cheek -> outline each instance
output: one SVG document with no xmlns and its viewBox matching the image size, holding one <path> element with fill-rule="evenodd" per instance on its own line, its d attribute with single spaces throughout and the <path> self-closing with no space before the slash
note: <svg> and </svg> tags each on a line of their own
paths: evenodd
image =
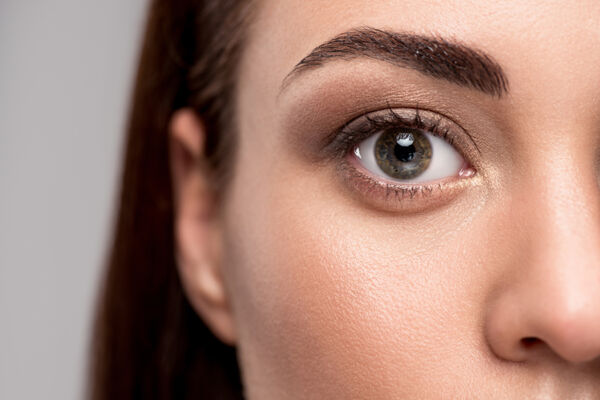
<svg viewBox="0 0 600 400">
<path fill-rule="evenodd" d="M 474 346 L 481 346 L 480 325 L 483 318 L 481 292 L 487 278 L 476 267 L 484 255 L 476 253 L 485 225 L 473 220 L 456 223 L 457 210 L 426 216 L 400 217 L 369 212 L 350 202 L 326 173 L 289 166 L 275 170 L 252 171 L 246 168 L 237 175 L 227 210 L 226 271 L 238 328 L 240 352 L 245 379 L 251 392 L 256 387 L 268 388 L 271 395 L 280 387 L 281 393 L 306 393 L 322 398 L 388 397 L 414 393 L 415 388 L 431 386 L 426 382 L 446 382 L 445 394 L 455 383 L 448 366 L 468 365 Z M 267 393 L 259 393 L 256 398 L 267 398 Z"/>
</svg>

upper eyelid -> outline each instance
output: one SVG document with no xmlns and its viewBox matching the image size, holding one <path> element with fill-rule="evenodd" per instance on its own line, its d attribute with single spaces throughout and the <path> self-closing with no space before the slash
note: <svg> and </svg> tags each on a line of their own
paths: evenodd
<svg viewBox="0 0 600 400">
<path fill-rule="evenodd" d="M 389 109 L 385 114 L 377 114 L 373 117 L 369 114 L 365 115 L 364 118 L 370 126 L 365 130 L 384 129 L 394 125 L 403 126 L 414 129 L 432 130 L 436 130 L 436 132 L 432 132 L 444 137 L 447 136 L 448 128 L 442 132 L 438 130 L 443 117 L 440 117 L 434 121 L 429 119 L 424 120 L 419 113 L 419 109 L 415 107 L 414 116 L 412 117 L 406 118 L 397 113 L 393 109 Z"/>
<path fill-rule="evenodd" d="M 448 141 L 453 145 L 452 141 L 453 135 L 449 135 L 450 128 L 441 128 L 442 121 L 446 120 L 455 125 L 456 123 L 443 115 L 416 107 L 397 109 L 411 112 L 411 116 L 404 116 L 389 106 L 386 108 L 366 113 L 349 121 L 341 128 L 336 131 L 326 146 L 327 151 L 341 157 L 351 151 L 353 146 L 358 144 L 361 140 L 365 140 L 377 131 L 396 126 L 414 129 L 421 129 L 432 133 Z M 422 115 L 423 113 L 436 115 L 435 117 Z"/>
<path fill-rule="evenodd" d="M 411 118 L 417 121 L 421 122 L 419 129 L 430 131 L 448 141 L 454 146 L 454 138 L 457 138 L 454 131 L 458 130 L 464 133 L 463 137 L 467 138 L 469 142 L 476 151 L 478 156 L 482 155 L 481 151 L 472 135 L 467 132 L 456 120 L 443 113 L 416 105 L 411 107 L 397 107 L 395 108 L 388 104 L 387 108 L 368 112 L 358 117 L 345 124 L 343 129 L 360 120 L 373 114 L 378 115 L 382 113 L 388 113 L 396 119 L 400 126 L 403 126 L 402 122 L 406 123 L 409 127 L 412 122 Z M 396 110 L 409 111 L 415 114 L 410 117 L 404 117 Z M 440 130 L 442 125 L 450 125 L 454 128 L 448 128 Z"/>
</svg>

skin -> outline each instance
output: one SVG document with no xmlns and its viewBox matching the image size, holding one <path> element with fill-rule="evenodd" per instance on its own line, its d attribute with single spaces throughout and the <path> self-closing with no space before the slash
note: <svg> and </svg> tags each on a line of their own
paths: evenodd
<svg viewBox="0 0 600 400">
<path fill-rule="evenodd" d="M 443 398 L 600 399 L 600 191 L 598 185 L 600 137 L 600 4 L 596 1 L 361 1 L 263 0 L 258 5 L 241 64 L 237 97 L 238 152 L 231 160 L 234 174 L 223 203 L 215 205 L 201 157 L 205 133 L 202 123 L 189 109 L 175 113 L 171 124 L 173 177 L 177 206 L 176 231 L 180 272 L 186 292 L 199 314 L 223 341 L 237 345 L 248 399 L 430 399 Z M 384 200 L 378 191 L 367 191 L 339 171 L 340 158 L 322 158 L 321 138 L 363 113 L 392 106 L 409 108 L 417 105 L 452 118 L 479 150 L 460 149 L 477 174 L 426 198 Z M 315 47 L 343 32 L 362 26 L 445 37 L 484 51 L 502 67 L 510 83 L 508 95 L 499 98 L 381 61 L 362 59 L 332 62 L 297 76 L 282 90 L 282 83 L 295 65 Z"/>
</svg>

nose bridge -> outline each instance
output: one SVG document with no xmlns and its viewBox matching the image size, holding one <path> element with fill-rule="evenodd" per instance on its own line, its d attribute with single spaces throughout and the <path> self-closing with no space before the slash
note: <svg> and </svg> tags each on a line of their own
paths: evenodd
<svg viewBox="0 0 600 400">
<path fill-rule="evenodd" d="M 522 202 L 525 206 L 525 219 L 531 225 L 532 257 L 533 264 L 531 268 L 540 268 L 548 273 L 552 267 L 561 276 L 573 276 L 575 272 L 591 272 L 600 271 L 600 191 L 593 151 L 578 144 L 576 140 L 567 139 L 550 141 L 540 145 L 542 155 L 537 161 L 530 164 L 524 186 L 521 190 L 525 197 Z"/>
<path fill-rule="evenodd" d="M 584 135 L 590 137 L 588 132 L 574 132 L 568 137 L 558 138 L 543 151 L 544 156 L 532 166 L 528 179 L 532 190 L 526 190 L 536 200 L 528 202 L 532 219 L 532 270 L 546 277 L 549 284 L 555 287 L 558 300 L 567 294 L 562 291 L 574 291 L 574 295 L 593 283 L 597 285 L 600 274 L 600 195 L 592 150 L 582 147 L 576 139 Z M 572 299 L 571 295 L 563 300 Z"/>
</svg>

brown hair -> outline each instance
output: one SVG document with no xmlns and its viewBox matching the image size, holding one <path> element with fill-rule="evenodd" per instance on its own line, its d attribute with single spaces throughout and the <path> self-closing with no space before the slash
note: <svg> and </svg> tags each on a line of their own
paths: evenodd
<svg viewBox="0 0 600 400">
<path fill-rule="evenodd" d="M 175 109 L 192 106 L 201 117 L 207 127 L 206 158 L 213 166 L 221 183 L 226 173 L 220 167 L 220 155 L 232 152 L 231 139 L 234 127 L 224 116 L 233 114 L 231 98 L 234 94 L 236 71 L 243 45 L 242 38 L 247 26 L 251 1 L 247 0 L 154 0 L 150 8 L 130 114 L 119 208 L 107 272 L 99 301 L 94 330 L 90 385 L 91 398 L 96 400 L 117 399 L 178 399 L 191 398 L 214 399 L 242 399 L 242 389 L 235 350 L 223 344 L 213 336 L 191 307 L 184 296 L 175 265 L 173 235 L 173 205 L 168 157 L 168 123 Z"/>
</svg>

